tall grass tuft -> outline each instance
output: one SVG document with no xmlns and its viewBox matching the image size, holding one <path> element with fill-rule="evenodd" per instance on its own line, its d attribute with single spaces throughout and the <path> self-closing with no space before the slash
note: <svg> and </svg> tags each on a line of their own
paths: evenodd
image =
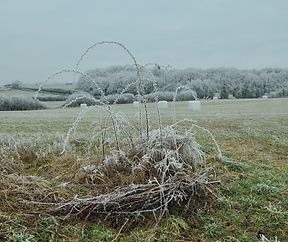
<svg viewBox="0 0 288 242">
<path fill-rule="evenodd" d="M 36 100 L 43 86 L 51 79 L 65 73 L 73 73 L 83 76 L 94 84 L 100 95 L 99 100 L 87 93 L 76 93 L 69 96 L 64 107 L 86 103 L 88 107 L 80 110 L 74 122 L 71 126 L 62 142 L 62 148 L 59 152 L 64 157 L 74 156 L 73 160 L 67 158 L 67 163 L 71 164 L 63 174 L 59 174 L 58 163 L 54 169 L 57 179 L 63 178 L 77 190 L 66 190 L 68 185 L 41 190 L 41 194 L 29 190 L 29 198 L 22 202 L 28 206 L 32 206 L 39 214 L 65 215 L 66 219 L 73 215 L 89 217 L 94 216 L 110 219 L 119 219 L 124 216 L 131 216 L 135 222 L 140 216 L 153 215 L 157 226 L 165 214 L 173 212 L 175 208 L 181 207 L 188 211 L 190 207 L 199 201 L 199 197 L 210 197 L 213 193 L 213 186 L 218 182 L 205 160 L 205 154 L 194 136 L 193 129 L 197 128 L 209 134 L 215 144 L 217 156 L 222 157 L 221 150 L 214 137 L 210 131 L 197 125 L 190 120 L 181 120 L 171 125 L 163 126 L 160 111 L 157 102 L 168 95 L 158 91 L 155 79 L 151 72 L 143 66 L 138 64 L 133 54 L 122 43 L 111 41 L 102 41 L 94 44 L 84 51 L 78 60 L 74 69 L 66 69 L 56 72 L 43 81 L 35 95 Z M 131 58 L 136 68 L 137 76 L 135 82 L 131 83 L 117 96 L 106 96 L 102 90 L 92 77 L 78 70 L 80 63 L 90 50 L 101 44 L 112 44 L 121 47 Z M 88 112 L 100 112 L 104 113 L 105 117 L 101 119 L 95 116 L 95 127 L 90 133 L 92 137 L 85 137 L 82 147 L 72 140 L 81 122 Z M 114 111 L 114 104 L 122 102 L 131 102 L 135 99 L 140 102 L 139 109 L 139 122 L 132 122 L 124 113 Z M 155 102 L 158 125 L 156 129 L 152 127 L 147 105 L 147 99 Z M 153 85 L 153 95 L 145 95 L 144 88 L 144 81 Z M 46 182 L 33 178 L 30 182 L 22 183 L 21 190 L 37 180 L 40 188 Z M 77 195 L 76 191 L 81 190 L 84 184 L 89 187 L 86 195 Z M 135 86 L 137 90 L 137 97 L 127 93 L 128 88 Z M 178 88 L 175 93 L 168 93 L 175 103 L 177 92 L 182 88 Z M 192 92 L 183 96 L 195 97 Z M 189 128 L 183 123 L 191 123 Z M 33 157 L 37 160 L 37 153 Z M 96 152 L 90 152 L 95 148 Z"/>
</svg>

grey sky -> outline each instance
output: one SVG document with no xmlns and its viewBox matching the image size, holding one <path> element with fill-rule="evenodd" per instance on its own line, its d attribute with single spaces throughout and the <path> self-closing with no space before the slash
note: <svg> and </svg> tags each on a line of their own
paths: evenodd
<svg viewBox="0 0 288 242">
<path fill-rule="evenodd" d="M 135 56 L 140 64 L 155 62 L 165 65 L 169 64 L 177 68 L 195 67 L 199 68 L 220 67 L 254 68 L 273 67 L 288 68 L 288 0 L 282 0 L 146 0 L 132 0 L 112 1 L 84 0 L 80 1 L 72 0 L 0 0 L 0 83 L 16 80 L 31 81 L 40 81 L 44 79 L 50 74 L 63 68 L 73 68 L 78 58 L 87 47 L 97 41 L 108 40 L 120 41 L 128 47 Z M 117 64 L 132 63 L 123 51 L 111 46 L 95 48 L 80 65 L 80 70 L 85 71 L 89 69 Z"/>
</svg>

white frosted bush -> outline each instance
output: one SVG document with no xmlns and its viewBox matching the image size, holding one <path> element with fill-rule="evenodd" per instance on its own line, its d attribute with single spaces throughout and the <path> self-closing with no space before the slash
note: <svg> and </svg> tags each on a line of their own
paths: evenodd
<svg viewBox="0 0 288 242">
<path fill-rule="evenodd" d="M 161 101 L 173 101 L 174 96 L 174 92 L 166 91 L 160 91 L 157 93 L 154 92 L 146 95 L 145 96 L 148 102 L 155 102 L 155 99 L 158 95 L 158 100 Z"/>
<path fill-rule="evenodd" d="M 131 93 L 125 93 L 120 95 L 116 94 L 112 95 L 108 95 L 106 96 L 107 100 L 110 103 L 108 104 L 113 104 L 115 103 L 120 104 L 133 103 L 134 99 L 135 101 L 135 96 Z"/>
<path fill-rule="evenodd" d="M 197 96 L 195 91 L 191 90 L 184 90 L 182 91 L 177 94 L 176 101 L 189 101 L 196 100 L 196 96 Z"/>
<path fill-rule="evenodd" d="M 31 97 L 11 96 L 13 97 L 4 96 L 1 96 L 0 99 L 0 111 L 11 111 L 30 110 L 44 109 L 46 108 L 40 101 L 35 99 Z"/>
<path fill-rule="evenodd" d="M 88 106 L 100 104 L 100 101 L 96 99 L 90 94 L 86 92 L 80 91 L 81 92 L 76 92 L 68 96 L 68 97 L 65 102 L 65 106 L 68 107 L 77 107 L 84 103 L 86 103 Z"/>
</svg>

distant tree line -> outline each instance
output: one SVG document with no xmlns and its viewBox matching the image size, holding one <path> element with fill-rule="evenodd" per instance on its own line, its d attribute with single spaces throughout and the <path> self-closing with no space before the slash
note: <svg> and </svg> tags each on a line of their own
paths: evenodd
<svg viewBox="0 0 288 242">
<path fill-rule="evenodd" d="M 224 99 L 229 97 L 242 98 L 257 98 L 266 95 L 273 97 L 281 97 L 288 96 L 288 69 L 266 68 L 258 70 L 241 70 L 234 68 L 196 69 L 192 68 L 181 70 L 164 68 L 156 65 L 147 71 L 141 70 L 141 74 L 144 86 L 144 90 L 146 94 L 151 94 L 154 90 L 152 79 L 156 80 L 158 90 L 164 92 L 174 92 L 178 86 L 186 86 L 187 88 L 196 92 L 198 98 L 211 98 L 216 95 Z M 131 93 L 137 96 L 137 89 L 135 85 L 128 85 L 135 82 L 137 78 L 135 67 L 131 66 L 113 66 L 106 68 L 99 68 L 91 70 L 86 73 L 103 91 L 105 95 L 112 95 L 120 92 L 126 88 L 126 93 Z M 81 76 L 78 81 L 77 85 L 77 89 L 87 92 L 96 97 L 100 96 L 100 92 L 92 81 L 86 76 Z"/>
</svg>

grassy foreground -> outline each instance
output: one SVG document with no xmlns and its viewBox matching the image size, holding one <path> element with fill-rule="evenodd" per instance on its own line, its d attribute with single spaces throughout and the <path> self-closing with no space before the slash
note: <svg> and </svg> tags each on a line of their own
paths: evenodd
<svg viewBox="0 0 288 242">
<path fill-rule="evenodd" d="M 213 171 L 221 182 L 218 186 L 214 196 L 204 201 L 192 211 L 184 215 L 179 212 L 171 216 L 167 215 L 154 231 L 154 219 L 146 220 L 134 226 L 126 219 L 114 222 L 100 220 L 94 217 L 88 219 L 82 218 L 64 221 L 57 216 L 33 214 L 29 205 L 24 205 L 19 202 L 19 195 L 10 191 L 6 181 L 0 180 L 0 236 L 5 241 L 9 237 L 11 241 L 113 241 L 143 241 L 153 232 L 153 240 L 160 241 L 259 241 L 261 233 L 273 241 L 275 235 L 281 241 L 287 241 L 288 235 L 288 99 L 274 99 L 262 100 L 251 100 L 203 101 L 201 111 L 193 112 L 187 110 L 187 103 L 183 102 L 176 103 L 177 119 L 194 119 L 197 124 L 210 130 L 216 138 L 225 157 L 221 162 L 211 156 L 207 157 L 209 163 L 213 164 Z M 49 145 L 53 139 L 67 132 L 79 111 L 78 107 L 64 110 L 60 108 L 36 111 L 14 112 L 0 112 L 0 134 L 12 136 L 16 139 L 36 137 L 37 141 L 35 147 L 41 143 Z M 5 168 L 17 170 L 20 175 L 40 177 L 36 184 L 42 186 L 48 180 L 56 186 L 72 179 L 80 181 L 83 177 L 71 177 L 72 172 L 79 161 L 76 156 L 70 155 L 60 157 L 52 153 L 41 160 L 34 158 L 33 147 L 29 146 L 31 153 L 24 151 L 20 151 L 22 163 L 19 167 Z M 89 135 L 91 128 L 97 126 L 97 120 L 102 119 L 102 112 L 89 112 L 79 127 L 77 134 L 81 137 Z M 126 114 L 130 120 L 137 121 L 137 110 L 130 105 L 117 105 L 115 109 Z M 213 153 L 213 145 L 207 136 L 199 132 L 195 134 L 203 148 L 208 154 Z M 163 123 L 170 125 L 173 121 L 172 104 L 168 110 L 161 110 Z M 151 124 L 156 127 L 157 122 L 153 104 L 148 104 L 151 111 Z M 0 162 L 4 163 L 8 157 L 1 156 Z M 81 194 L 85 194 L 85 186 L 83 190 L 73 191 Z M 102 159 L 94 154 L 93 159 Z M 10 184 L 11 191 L 16 184 Z M 91 182 L 88 178 L 87 185 Z"/>
</svg>

